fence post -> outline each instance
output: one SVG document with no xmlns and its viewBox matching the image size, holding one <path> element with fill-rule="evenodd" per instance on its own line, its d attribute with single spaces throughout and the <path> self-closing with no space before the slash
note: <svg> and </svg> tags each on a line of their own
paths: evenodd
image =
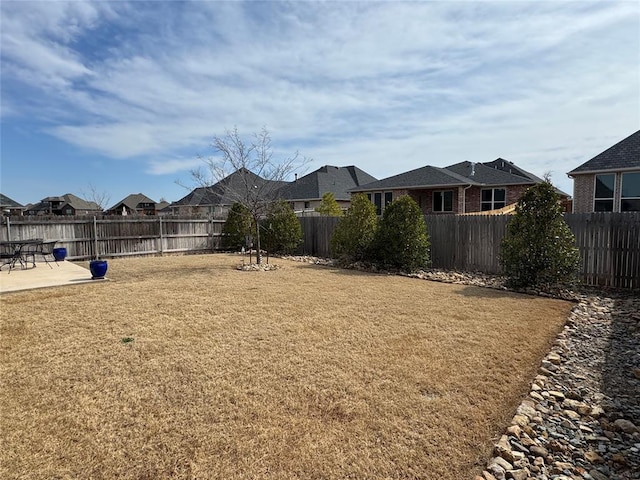
<svg viewBox="0 0 640 480">
<path fill-rule="evenodd" d="M 159 246 L 158 250 L 161 256 L 163 253 L 163 233 L 162 222 L 162 218 L 160 215 L 159 220 Z"/>
<path fill-rule="evenodd" d="M 98 239 L 97 224 L 97 220 L 96 216 L 93 216 L 94 236 L 94 259 L 98 259 L 99 258 L 98 251 Z"/>
<path fill-rule="evenodd" d="M 11 241 L 10 223 L 10 218 L 11 217 L 7 216 L 7 241 Z"/>
</svg>

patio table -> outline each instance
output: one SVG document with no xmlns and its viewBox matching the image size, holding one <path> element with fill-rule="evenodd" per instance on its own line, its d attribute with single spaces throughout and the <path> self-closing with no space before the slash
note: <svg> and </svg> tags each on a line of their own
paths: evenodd
<svg viewBox="0 0 640 480">
<path fill-rule="evenodd" d="M 21 240 L 0 241 L 0 258 L 2 261 L 1 270 L 5 265 L 9 265 L 9 274 L 14 267 L 18 261 L 23 269 L 27 268 L 28 263 L 24 254 L 25 247 L 30 246 L 37 246 L 43 244 L 43 239 L 25 239 Z M 35 267 L 35 260 L 33 263 L 33 267 Z"/>
</svg>

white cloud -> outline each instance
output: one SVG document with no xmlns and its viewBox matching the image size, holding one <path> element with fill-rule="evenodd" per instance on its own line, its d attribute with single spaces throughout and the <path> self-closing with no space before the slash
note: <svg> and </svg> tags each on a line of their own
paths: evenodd
<svg viewBox="0 0 640 480">
<path fill-rule="evenodd" d="M 464 160 L 489 161 L 501 155 L 540 175 L 551 168 L 568 171 L 576 165 L 557 166 L 559 153 L 566 162 L 586 162 L 585 152 L 598 153 L 602 143 L 632 132 L 639 124 L 640 81 L 638 72 L 640 7 L 634 2 L 506 2 L 465 4 L 438 2 L 331 3 L 221 2 L 174 3 L 76 2 L 29 3 L 29 9 L 16 2 L 2 2 L 2 35 L 3 75 L 40 92 L 27 101 L 12 89 L 2 116 L 35 115 L 47 122 L 45 131 L 72 144 L 113 158 L 147 159 L 150 173 L 163 174 L 191 168 L 192 163 L 184 159 L 195 150 L 206 155 L 211 136 L 235 125 L 246 134 L 267 126 L 276 143 L 291 144 L 320 163 L 355 164 L 380 177 L 428 164 L 445 165 Z M 110 45 L 83 46 L 88 35 L 110 27 Z"/>
</svg>

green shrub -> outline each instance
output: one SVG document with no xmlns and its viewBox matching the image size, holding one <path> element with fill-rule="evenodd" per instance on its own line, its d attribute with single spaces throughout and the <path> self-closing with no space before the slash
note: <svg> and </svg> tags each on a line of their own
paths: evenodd
<svg viewBox="0 0 640 480">
<path fill-rule="evenodd" d="M 322 215 L 329 216 L 339 217 L 343 215 L 342 209 L 336 200 L 332 192 L 327 192 L 322 196 L 322 200 L 320 205 L 314 210 Z"/>
<path fill-rule="evenodd" d="M 330 245 L 332 256 L 341 262 L 346 264 L 356 261 L 367 260 L 370 245 L 374 237 L 377 226 L 377 219 L 375 207 L 365 194 L 357 194 L 352 196 L 350 206 L 344 215 L 339 221 L 330 240 Z"/>
<path fill-rule="evenodd" d="M 429 242 L 426 224 L 422 213 L 416 202 L 410 196 L 402 196 L 385 207 L 382 219 L 375 235 L 372 254 L 375 261 L 381 268 L 409 272 L 425 268 L 429 261 Z"/>
<path fill-rule="evenodd" d="M 253 221 L 249 210 L 239 203 L 235 203 L 230 210 L 222 231 L 222 244 L 223 248 L 233 250 L 239 250 L 246 245 L 246 240 L 247 236 L 252 235 L 256 228 L 252 228 Z"/>
<path fill-rule="evenodd" d="M 290 206 L 286 201 L 279 201 L 274 204 L 266 218 L 261 223 L 261 230 L 263 246 L 268 252 L 280 254 L 288 254 L 295 253 L 295 251 L 302 241 L 302 230 L 300 222 Z"/>
<path fill-rule="evenodd" d="M 528 189 L 517 204 L 514 216 L 507 225 L 507 232 L 501 244 L 500 260 L 509 285 L 513 287 L 546 286 L 571 283 L 577 279 L 580 258 L 578 250 L 575 245 L 575 239 L 564 219 L 559 196 L 550 182 L 546 181 Z"/>
</svg>

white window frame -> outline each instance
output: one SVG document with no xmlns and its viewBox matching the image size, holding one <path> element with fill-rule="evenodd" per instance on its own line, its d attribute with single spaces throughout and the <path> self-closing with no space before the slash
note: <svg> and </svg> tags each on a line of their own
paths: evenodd
<svg viewBox="0 0 640 480">
<path fill-rule="evenodd" d="M 487 211 L 505 207 L 506 205 L 507 192 L 505 187 L 497 187 L 493 188 L 485 188 L 481 189 L 480 202 L 480 211 Z M 504 191 L 504 200 L 500 201 L 495 201 L 495 190 L 500 190 Z M 491 191 L 491 201 L 482 201 L 482 191 Z M 482 205 L 487 204 L 491 207 L 487 210 L 483 210 Z M 503 205 L 497 208 L 496 203 L 500 203 Z"/>
<path fill-rule="evenodd" d="M 597 213 L 596 206 L 596 201 L 611 201 L 612 207 L 610 212 L 616 212 L 616 204 L 615 200 L 616 192 L 616 177 L 617 177 L 615 173 L 603 173 L 599 174 L 594 174 L 594 183 L 593 198 L 592 211 Z M 596 197 L 596 194 L 598 178 L 603 176 L 613 176 L 613 182 L 612 197 Z M 601 209 L 600 212 L 604 212 Z"/>
<path fill-rule="evenodd" d="M 620 211 L 629 211 L 633 212 L 639 210 L 622 210 L 622 206 L 624 201 L 627 200 L 639 200 L 640 202 L 640 196 L 631 197 L 627 197 L 623 196 L 624 192 L 624 179 L 625 175 L 630 175 L 634 174 L 636 175 L 640 175 L 640 172 L 625 172 L 621 174 L 623 175 L 622 176 L 620 185 L 621 191 Z"/>
<path fill-rule="evenodd" d="M 436 213 L 448 213 L 454 211 L 454 195 L 453 197 L 454 191 L 452 190 L 439 190 L 433 191 L 432 198 L 432 211 Z M 442 194 L 442 210 L 435 210 L 435 198 L 436 194 Z M 451 193 L 451 210 L 446 209 L 445 193 Z"/>
</svg>

